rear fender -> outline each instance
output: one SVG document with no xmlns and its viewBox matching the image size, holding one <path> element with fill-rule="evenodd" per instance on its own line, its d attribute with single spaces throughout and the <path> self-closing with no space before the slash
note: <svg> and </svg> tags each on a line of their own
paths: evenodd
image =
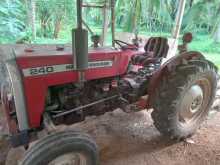
<svg viewBox="0 0 220 165">
<path fill-rule="evenodd" d="M 152 108 L 152 102 L 153 102 L 156 91 L 157 88 L 159 87 L 162 80 L 164 76 L 168 76 L 170 74 L 174 71 L 175 71 L 176 67 L 177 66 L 184 63 L 188 63 L 186 62 L 193 59 L 197 59 L 204 58 L 204 57 L 201 53 L 194 51 L 189 51 L 191 52 L 186 52 L 179 55 L 175 56 L 162 65 L 160 69 L 159 70 L 155 72 L 150 81 L 148 89 L 149 98 L 148 103 L 148 108 Z"/>
</svg>

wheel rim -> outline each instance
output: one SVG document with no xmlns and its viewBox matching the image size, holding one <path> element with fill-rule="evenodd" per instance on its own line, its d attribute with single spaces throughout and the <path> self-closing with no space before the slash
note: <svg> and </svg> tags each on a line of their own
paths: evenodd
<svg viewBox="0 0 220 165">
<path fill-rule="evenodd" d="M 179 120 L 181 124 L 181 125 L 186 126 L 193 123 L 203 116 L 203 115 L 207 110 L 206 108 L 209 102 L 209 99 L 211 95 L 211 86 L 209 80 L 204 78 L 199 80 L 193 85 L 191 86 L 185 94 L 183 98 L 182 102 L 180 106 Z"/>
<path fill-rule="evenodd" d="M 62 155 L 58 157 L 51 161 L 48 165 L 87 165 L 87 161 L 84 155 L 80 153 L 70 153 L 68 154 Z"/>
</svg>

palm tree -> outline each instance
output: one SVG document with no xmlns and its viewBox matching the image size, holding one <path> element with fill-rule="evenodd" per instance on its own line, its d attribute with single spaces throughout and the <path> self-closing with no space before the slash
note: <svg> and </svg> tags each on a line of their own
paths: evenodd
<svg viewBox="0 0 220 165">
<path fill-rule="evenodd" d="M 157 31 L 162 28 L 166 28 L 166 26 L 170 26 L 174 20 L 175 19 L 171 16 L 176 13 L 176 3 L 172 2 L 176 0 L 153 0 L 155 1 L 149 0 L 130 0 L 132 1 L 124 0 L 118 0 L 116 4 L 116 11 L 117 15 L 119 18 L 118 23 L 120 24 L 124 24 L 124 30 L 129 32 L 133 32 L 138 29 L 139 29 L 140 24 L 143 28 L 143 24 L 147 30 L 152 31 Z"/>
<path fill-rule="evenodd" d="M 215 15 L 217 19 L 215 25 L 214 23 L 213 32 L 213 37 L 215 42 L 218 43 L 220 42 L 220 1 L 217 6 L 218 6 L 218 8 Z"/>
<path fill-rule="evenodd" d="M 36 1 L 34 0 L 26 0 L 26 3 L 28 8 L 27 12 L 28 18 L 28 24 L 30 28 L 31 26 L 32 36 L 32 40 L 35 40 L 36 38 L 36 22 L 35 24 L 36 14 L 35 12 L 36 8 Z"/>
</svg>

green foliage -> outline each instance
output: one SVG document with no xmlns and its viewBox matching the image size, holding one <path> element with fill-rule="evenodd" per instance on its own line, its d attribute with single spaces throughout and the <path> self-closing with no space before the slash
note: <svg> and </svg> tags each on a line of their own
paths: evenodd
<svg viewBox="0 0 220 165">
<path fill-rule="evenodd" d="M 21 32 L 24 31 L 25 27 L 25 22 L 24 24 L 25 17 L 24 15 L 25 11 L 23 7 L 22 2 L 18 0 L 1 0 L 0 3 L 0 42 L 10 42 L 15 41 L 16 38 L 21 35 Z"/>
<path fill-rule="evenodd" d="M 32 41 L 32 30 L 28 21 L 28 11 L 30 10 L 27 4 L 28 0 L 0 0 L 0 43 L 12 43 L 16 42 L 21 43 L 37 43 L 42 44 L 67 43 L 71 43 L 71 31 L 76 25 L 76 11 L 75 0 L 36 0 L 36 18 L 35 22 L 37 30 L 37 36 L 36 40 Z M 166 36 L 168 38 L 174 24 L 177 12 L 179 0 L 116 0 L 115 4 L 116 20 L 116 31 L 136 32 L 148 36 Z M 220 56 L 216 53 L 220 53 L 220 44 L 214 42 L 213 37 L 218 29 L 220 28 L 220 0 L 194 0 L 191 7 L 188 0 L 184 16 L 182 29 L 182 33 L 185 32 L 190 31 L 194 33 L 194 40 L 190 45 L 190 49 L 205 52 L 207 57 L 212 60 L 220 67 Z M 103 19 L 103 12 L 99 9 L 89 8 L 83 9 L 83 18 L 94 32 L 100 34 L 102 30 L 101 27 Z M 84 0 L 84 3 L 100 4 L 105 0 L 95 0 Z M 111 42 L 111 38 L 110 31 L 108 31 L 109 34 L 107 38 L 109 44 Z"/>
<path fill-rule="evenodd" d="M 76 13 L 75 8 L 75 3 L 71 0 L 61 0 L 63 1 L 57 0 L 38 0 L 37 3 L 37 18 L 39 19 L 40 27 L 39 29 L 38 27 L 38 34 L 40 37 L 53 38 L 53 37 L 56 38 L 58 37 L 56 33 L 59 33 L 61 27 L 63 23 L 63 21 L 64 19 L 66 23 L 71 23 L 71 24 L 75 23 L 75 17 Z"/>
<path fill-rule="evenodd" d="M 204 53 L 205 57 L 211 61 L 215 63 L 215 64 L 220 70 L 220 55 L 216 53 Z"/>
<path fill-rule="evenodd" d="M 178 7 L 179 0 L 116 0 L 115 5 L 117 31 L 138 32 L 147 35 L 158 35 L 169 36 L 173 26 Z M 37 30 L 37 39 L 33 43 L 60 42 L 71 42 L 71 30 L 76 24 L 76 11 L 75 0 L 36 0 L 36 18 L 35 22 Z M 207 52 L 220 52 L 219 44 L 213 42 L 213 36 L 220 25 L 220 0 L 194 0 L 191 8 L 190 4 L 188 0 L 183 22 L 182 32 L 190 31 L 193 32 L 196 37 L 195 41 L 192 43 L 191 47 L 196 50 Z M 17 41 L 22 41 L 28 43 L 31 41 L 32 32 L 27 20 L 27 12 L 29 9 L 26 4 L 28 0 L 0 0 L 0 43 L 11 43 Z M 101 30 L 100 28 L 102 23 L 103 13 L 100 9 L 88 8 L 84 8 L 83 17 L 88 24 L 95 32 L 100 34 Z M 84 0 L 84 3 L 90 3 L 95 4 L 93 0 Z M 101 4 L 102 0 L 95 0 L 96 4 Z M 108 37 L 110 41 L 110 35 Z"/>
<path fill-rule="evenodd" d="M 205 52 L 210 53 L 214 52 L 216 53 L 220 53 L 220 45 L 219 43 L 215 43 L 214 40 L 207 35 L 193 35 L 195 36 L 193 41 L 190 45 L 190 49 L 193 50 Z"/>
</svg>

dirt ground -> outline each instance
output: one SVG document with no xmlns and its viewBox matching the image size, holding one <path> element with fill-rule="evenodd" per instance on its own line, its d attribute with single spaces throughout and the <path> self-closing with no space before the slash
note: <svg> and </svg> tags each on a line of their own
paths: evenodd
<svg viewBox="0 0 220 165">
<path fill-rule="evenodd" d="M 84 122 L 70 126 L 73 129 L 79 129 L 92 135 L 97 142 L 100 150 L 101 161 L 101 165 L 220 165 L 220 113 L 218 113 L 220 104 L 220 91 L 218 91 L 214 105 L 208 119 L 193 137 L 188 141 L 176 143 L 162 137 L 153 125 L 150 115 L 150 112 L 145 111 L 131 114 L 127 114 L 118 109 L 114 111 L 98 117 L 89 117 Z M 8 165 L 16 165 L 18 161 L 22 156 L 24 150 L 21 148 L 14 149 L 10 148 L 3 135 L 0 139 L 0 164 L 5 165 L 4 161 L 6 160 Z M 4 121 L 1 121 L 0 129 L 4 130 Z"/>
</svg>

